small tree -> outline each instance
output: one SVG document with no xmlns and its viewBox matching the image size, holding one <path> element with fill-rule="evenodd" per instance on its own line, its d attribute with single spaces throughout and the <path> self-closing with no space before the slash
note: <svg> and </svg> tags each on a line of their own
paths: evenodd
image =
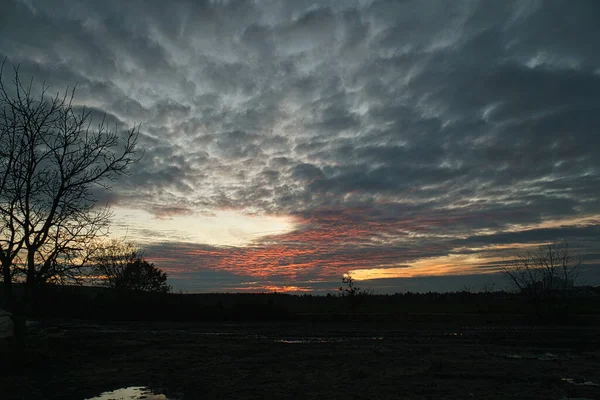
<svg viewBox="0 0 600 400">
<path fill-rule="evenodd" d="M 340 296 L 345 297 L 353 297 L 361 295 L 367 294 L 366 291 L 357 286 L 355 281 L 350 272 L 343 274 L 342 281 L 343 285 L 338 288 L 339 293 L 340 291 Z"/>
<path fill-rule="evenodd" d="M 364 289 L 356 286 L 356 282 L 352 276 L 350 272 L 343 274 L 342 281 L 343 285 L 338 288 L 339 293 L 341 297 L 347 298 L 350 304 L 352 311 L 352 313 L 356 313 L 358 307 L 360 303 L 364 301 L 366 297 L 372 294 L 372 291 L 368 289 Z"/>
<path fill-rule="evenodd" d="M 581 267 L 581 259 L 569 248 L 568 243 L 564 242 L 559 244 L 551 244 L 540 246 L 535 252 L 527 251 L 517 254 L 502 267 L 502 271 L 513 287 L 539 307 L 540 303 L 544 302 L 553 307 L 554 312 L 559 305 L 557 301 L 565 296 L 573 287 L 578 279 Z"/>
<path fill-rule="evenodd" d="M 74 105 L 74 90 L 52 96 L 47 95 L 47 86 L 43 85 L 38 96 L 33 93 L 33 79 L 27 84 L 20 79 L 18 68 L 14 68 L 14 79 L 10 88 L 4 85 L 4 62 L 0 70 L 0 259 L 5 305 L 12 313 L 17 341 L 21 344 L 25 333 L 24 317 L 37 286 L 49 282 L 77 282 L 82 276 L 81 268 L 85 265 L 85 248 L 90 241 L 105 234 L 111 214 L 108 209 L 96 207 L 93 188 L 107 188 L 110 182 L 127 171 L 128 167 L 140 158 L 136 155 L 137 129 L 133 128 L 125 133 L 123 145 L 116 130 L 110 130 L 102 119 L 97 127 L 92 128 L 90 111 L 85 109 L 78 111 Z M 23 283 L 23 295 L 18 298 L 13 291 L 13 282 Z"/>
<path fill-rule="evenodd" d="M 129 243 L 124 243 L 116 241 L 111 242 L 98 246 L 92 259 L 94 274 L 97 282 L 101 285 L 120 290 L 143 291 L 158 292 L 167 293 L 171 291 L 171 286 L 167 284 L 167 274 L 145 259 L 141 250 Z"/>
</svg>

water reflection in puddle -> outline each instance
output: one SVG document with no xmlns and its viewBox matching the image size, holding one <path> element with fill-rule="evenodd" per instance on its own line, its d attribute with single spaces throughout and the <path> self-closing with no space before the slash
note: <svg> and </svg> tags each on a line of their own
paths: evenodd
<svg viewBox="0 0 600 400">
<path fill-rule="evenodd" d="M 292 344 L 311 344 L 332 343 L 336 343 L 352 341 L 361 340 L 384 340 L 384 337 L 302 337 L 300 338 L 290 338 L 280 339 L 276 340 L 277 343 Z"/>
<path fill-rule="evenodd" d="M 506 354 L 502 354 L 503 357 L 510 359 L 536 360 L 545 361 L 549 361 L 566 360 L 575 358 L 574 356 L 567 354 L 563 354 L 561 355 L 548 352 L 544 353 L 529 353 L 525 352 L 525 353 L 516 354 L 512 353 Z"/>
<path fill-rule="evenodd" d="M 580 386 L 600 386 L 600 384 L 596 383 L 592 381 L 578 380 L 571 378 L 561 378 L 562 381 L 572 384 Z"/>
<path fill-rule="evenodd" d="M 421 335 L 419 336 L 399 336 L 397 335 L 385 337 L 377 336 L 354 336 L 350 337 L 346 336 L 314 337 L 302 337 L 274 338 L 275 342 L 289 344 L 310 344 L 333 343 L 337 343 L 355 341 L 370 341 L 393 340 L 410 340 L 418 337 L 421 340 L 438 340 L 442 337 L 463 338 L 465 333 L 459 332 L 443 332 L 435 335 L 425 336 Z M 256 338 L 264 338 L 271 339 L 268 336 L 256 336 Z"/>
<path fill-rule="evenodd" d="M 564 397 L 560 400 L 593 400 L 595 399 L 588 398 L 584 398 L 578 397 L 579 398 L 574 398 L 568 397 L 570 398 Z"/>
<path fill-rule="evenodd" d="M 123 388 L 112 391 L 102 393 L 98 396 L 86 400 L 170 400 L 163 394 L 157 394 L 153 393 L 150 389 L 146 387 L 136 386 L 131 387 Z"/>
</svg>

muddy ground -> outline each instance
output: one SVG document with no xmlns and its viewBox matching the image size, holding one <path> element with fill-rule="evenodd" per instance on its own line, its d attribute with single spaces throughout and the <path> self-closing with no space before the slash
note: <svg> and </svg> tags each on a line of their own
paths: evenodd
<svg viewBox="0 0 600 400">
<path fill-rule="evenodd" d="M 600 333 L 596 327 L 540 327 L 460 326 L 423 324 L 307 323 L 211 324 L 124 323 L 97 324 L 86 322 L 53 321 L 32 327 L 25 358 L 20 369 L 9 361 L 9 350 L 4 347 L 0 391 L 0 399 L 88 399 L 106 391 L 129 386 L 147 386 L 170 399 L 250 399 L 273 398 L 323 399 L 560 399 L 577 398 L 600 399 Z"/>
</svg>

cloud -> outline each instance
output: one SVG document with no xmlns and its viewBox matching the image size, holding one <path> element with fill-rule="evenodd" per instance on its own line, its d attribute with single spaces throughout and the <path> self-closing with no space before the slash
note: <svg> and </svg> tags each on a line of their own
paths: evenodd
<svg viewBox="0 0 600 400">
<path fill-rule="evenodd" d="M 162 218 L 194 212 L 210 213 L 220 209 L 293 216 L 298 224 L 294 232 L 261 240 L 246 248 L 216 248 L 195 253 L 213 269 L 254 276 L 287 276 L 276 284 L 292 286 L 303 276 L 330 278 L 346 269 L 407 264 L 423 258 L 450 255 L 457 247 L 537 242 L 568 237 L 591 245 L 593 227 L 541 228 L 546 221 L 566 221 L 600 214 L 600 158 L 596 155 L 600 140 L 600 59 L 596 50 L 600 32 L 593 17 L 599 6 L 594 2 L 454 1 L 328 1 L 317 4 L 308 1 L 162 2 L 113 2 L 13 2 L 3 5 L 4 24 L 0 42 L 0 56 L 20 65 L 22 75 L 48 81 L 53 92 L 78 83 L 77 103 L 89 105 L 95 116 L 106 109 L 107 119 L 125 129 L 140 123 L 140 144 L 146 156 L 102 199 L 115 207 L 137 207 Z M 194 264 L 191 254 L 184 246 L 180 256 Z M 168 262 L 180 265 L 174 253 Z"/>
<path fill-rule="evenodd" d="M 485 245 L 501 245 L 523 243 L 538 243 L 542 244 L 550 242 L 563 241 L 582 245 L 587 242 L 591 242 L 597 245 L 598 237 L 600 237 L 600 226 L 596 225 L 590 225 L 588 226 L 570 226 L 554 228 L 542 228 L 499 233 L 488 235 L 480 235 L 456 240 L 454 243 L 459 246 L 466 245 L 474 247 Z"/>
</svg>

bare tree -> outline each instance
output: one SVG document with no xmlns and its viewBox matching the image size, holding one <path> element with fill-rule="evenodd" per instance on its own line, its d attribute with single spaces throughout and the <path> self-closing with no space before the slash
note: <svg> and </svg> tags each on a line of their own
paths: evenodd
<svg viewBox="0 0 600 400">
<path fill-rule="evenodd" d="M 550 244 L 538 247 L 536 252 L 527 251 L 517 254 L 503 266 L 502 271 L 513 286 L 532 300 L 536 301 L 546 299 L 551 296 L 565 293 L 573 287 L 579 276 L 581 265 L 581 260 L 569 247 L 568 243 L 564 242 L 559 244 Z"/>
<path fill-rule="evenodd" d="M 351 273 L 349 272 L 342 275 L 342 282 L 343 286 L 340 286 L 338 289 L 340 296 L 345 297 L 353 297 L 370 294 L 368 290 L 360 288 L 361 287 L 356 286 L 356 282 Z"/>
<path fill-rule="evenodd" d="M 4 84 L 4 62 L 0 70 L 0 259 L 5 301 L 15 320 L 15 337 L 19 327 L 24 327 L 24 313 L 36 286 L 49 282 L 75 282 L 81 278 L 81 267 L 85 265 L 86 245 L 95 238 L 105 234 L 111 214 L 107 208 L 97 208 L 93 191 L 95 187 L 106 188 L 119 175 L 125 173 L 130 165 L 139 159 L 135 149 L 139 131 L 134 127 L 125 133 L 123 145 L 116 129 L 110 130 L 103 119 L 96 127 L 92 127 L 91 112 L 84 108 L 79 112 L 73 103 L 75 90 L 66 90 L 64 94 L 48 95 L 48 88 L 44 83 L 38 95 L 34 94 L 33 79 L 25 84 L 20 78 L 18 68 L 14 68 L 14 78 L 8 87 Z M 24 295 L 17 299 L 13 292 L 13 282 L 23 283 Z"/>
<path fill-rule="evenodd" d="M 142 251 L 137 247 L 130 243 L 113 240 L 112 241 L 101 243 L 94 252 L 94 256 L 90 260 L 93 266 L 93 273 L 98 284 L 119 290 L 160 292 L 167 293 L 171 291 L 171 286 L 167 284 L 167 274 L 147 261 L 144 257 Z"/>
<path fill-rule="evenodd" d="M 356 314 L 357 311 L 360 304 L 364 303 L 364 301 L 374 293 L 371 289 L 366 289 L 358 287 L 355 280 L 349 271 L 342 276 L 342 282 L 343 286 L 340 286 L 338 289 L 340 296 L 346 299 L 351 308 L 352 314 Z"/>
</svg>

